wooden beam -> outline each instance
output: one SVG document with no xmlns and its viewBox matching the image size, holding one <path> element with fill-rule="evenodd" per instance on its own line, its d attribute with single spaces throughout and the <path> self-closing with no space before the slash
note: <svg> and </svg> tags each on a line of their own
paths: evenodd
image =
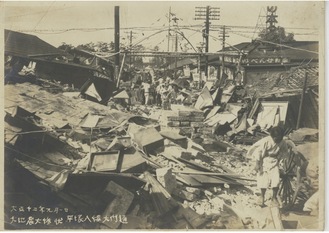
<svg viewBox="0 0 329 233">
<path fill-rule="evenodd" d="M 173 170 L 173 173 L 180 174 L 200 175 L 218 176 L 221 176 L 229 178 L 239 179 L 244 180 L 255 181 L 255 179 L 248 178 L 237 174 L 223 173 L 207 172 L 189 171 L 181 171 Z"/>
</svg>

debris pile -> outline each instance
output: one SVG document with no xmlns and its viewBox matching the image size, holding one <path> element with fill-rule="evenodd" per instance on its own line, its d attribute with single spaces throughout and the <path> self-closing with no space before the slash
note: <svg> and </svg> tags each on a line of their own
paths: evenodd
<svg viewBox="0 0 329 233">
<path fill-rule="evenodd" d="M 128 225 L 111 223 L 101 224 L 100 228 L 148 229 L 161 228 L 199 228 L 212 221 L 206 216 L 223 212 L 221 199 L 210 199 L 210 188 L 220 193 L 224 185 L 235 186 L 243 186 L 248 178 L 234 173 L 207 153 L 204 148 L 187 137 L 160 125 L 154 120 L 114 109 L 66 94 L 53 94 L 48 92 L 41 86 L 25 83 L 5 86 L 6 95 L 5 140 L 6 155 L 12 155 L 15 162 L 46 184 L 52 190 L 68 205 L 74 213 L 82 209 L 88 212 L 102 212 L 102 216 L 108 216 L 114 213 L 127 216 Z M 172 122 L 188 122 L 190 127 L 197 123 L 201 124 L 204 118 L 199 111 L 185 111 L 179 110 L 178 117 L 172 116 L 166 119 Z M 209 205 L 209 211 L 200 211 L 205 205 Z M 192 120 L 188 117 L 191 113 L 196 114 Z M 185 202 L 196 202 L 192 206 Z"/>
<path fill-rule="evenodd" d="M 98 78 L 88 79 L 87 75 L 80 90 L 76 92 L 74 85 L 62 87 L 58 82 L 40 79 L 40 75 L 28 72 L 19 74 L 19 82 L 10 79 L 5 88 L 5 155 L 7 163 L 37 179 L 36 183 L 57 196 L 61 205 L 70 209 L 70 213 L 100 216 L 91 224 L 81 226 L 85 228 L 116 229 L 271 229 L 283 229 L 277 209 L 269 208 L 267 213 L 259 218 L 258 192 L 255 188 L 255 177 L 252 160 L 245 155 L 250 145 L 267 135 L 272 126 L 285 125 L 287 138 L 299 146 L 306 141 L 318 142 L 317 124 L 318 96 L 314 87 L 316 69 L 312 68 L 312 83 L 307 86 L 307 92 L 301 94 L 301 90 L 282 90 L 282 86 L 301 88 L 302 75 L 299 70 L 291 70 L 290 74 L 275 79 L 270 78 L 249 89 L 239 86 L 228 80 L 222 85 L 207 82 L 202 89 L 184 90 L 185 97 L 191 95 L 198 96 L 195 100 L 187 101 L 189 106 L 182 105 L 169 101 L 156 106 L 147 106 L 148 99 L 144 100 L 146 106 L 140 105 L 130 106 L 132 98 L 142 100 L 139 92 L 132 97 L 129 88 L 116 90 L 113 80 L 99 76 L 106 74 L 90 68 Z M 304 152 L 288 158 L 289 166 L 284 169 L 284 175 L 289 184 L 280 190 L 285 199 L 281 202 L 290 207 L 295 204 L 302 205 L 311 197 L 316 200 L 305 206 L 306 211 L 315 212 L 313 207 L 317 199 L 319 168 L 312 159 L 303 157 Z M 277 88 L 277 92 L 248 96 L 253 88 L 267 90 Z M 310 109 L 300 110 L 299 103 L 311 103 L 313 115 L 307 114 L 301 119 L 302 113 Z M 189 82 L 176 79 L 172 85 L 188 87 Z M 81 65 L 76 67 L 71 64 L 70 69 L 76 68 L 80 71 L 87 68 Z M 116 221 L 107 220 L 113 216 L 119 217 Z M 304 128 L 293 131 L 300 123 Z M 77 72 L 76 85 L 81 81 Z M 106 85 L 112 86 L 110 92 Z M 30 77 L 24 81 L 24 75 Z"/>
</svg>

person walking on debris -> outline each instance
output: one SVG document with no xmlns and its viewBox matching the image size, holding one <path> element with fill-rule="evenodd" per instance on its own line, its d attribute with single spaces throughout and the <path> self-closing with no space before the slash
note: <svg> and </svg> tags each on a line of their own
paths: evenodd
<svg viewBox="0 0 329 233">
<path fill-rule="evenodd" d="M 254 144 L 249 150 L 247 156 L 251 154 L 255 161 L 255 167 L 254 169 L 257 173 L 257 186 L 261 192 L 261 198 L 260 203 L 261 207 L 265 207 L 265 194 L 267 189 L 270 188 L 272 189 L 272 205 L 275 206 L 279 205 L 277 197 L 280 182 L 279 161 L 288 156 L 292 148 L 283 138 L 284 136 L 284 132 L 282 128 L 278 127 L 273 127 L 270 131 L 270 136 L 265 137 Z"/>
</svg>

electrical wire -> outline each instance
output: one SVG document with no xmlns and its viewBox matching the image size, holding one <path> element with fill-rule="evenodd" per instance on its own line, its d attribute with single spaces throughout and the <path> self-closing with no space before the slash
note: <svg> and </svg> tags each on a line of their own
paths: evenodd
<svg viewBox="0 0 329 233">
<path fill-rule="evenodd" d="M 55 2 L 54 0 L 49 6 L 45 13 L 40 19 L 34 27 L 34 31 L 36 28 L 44 18 L 49 12 L 50 9 Z"/>
<path fill-rule="evenodd" d="M 316 54 L 320 54 L 318 52 L 310 50 L 305 49 L 297 48 L 290 46 L 284 44 L 276 43 L 273 42 L 260 39 L 256 39 L 256 41 L 258 41 L 270 44 L 277 45 L 282 47 L 289 48 L 295 50 L 303 51 Z M 249 39 L 253 39 L 251 37 L 237 33 L 232 33 Z"/>
</svg>

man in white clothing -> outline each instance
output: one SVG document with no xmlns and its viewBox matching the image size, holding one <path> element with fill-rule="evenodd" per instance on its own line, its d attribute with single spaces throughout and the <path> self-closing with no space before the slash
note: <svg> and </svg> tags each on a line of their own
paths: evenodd
<svg viewBox="0 0 329 233">
<path fill-rule="evenodd" d="M 143 82 L 142 87 L 144 91 L 145 103 L 145 105 L 148 105 L 149 100 L 150 88 L 150 84 L 147 82 Z"/>
<path fill-rule="evenodd" d="M 279 161 L 289 155 L 291 148 L 283 138 L 285 132 L 279 127 L 273 127 L 270 132 L 270 136 L 265 137 L 254 144 L 248 151 L 248 155 L 253 155 L 255 162 L 255 167 L 254 169 L 257 173 L 257 186 L 261 191 L 261 202 L 260 204 L 263 208 L 265 205 L 265 194 L 267 189 L 270 188 L 272 189 L 272 204 L 277 206 L 278 202 L 277 197 L 279 187 L 280 179 L 279 165 Z"/>
</svg>

